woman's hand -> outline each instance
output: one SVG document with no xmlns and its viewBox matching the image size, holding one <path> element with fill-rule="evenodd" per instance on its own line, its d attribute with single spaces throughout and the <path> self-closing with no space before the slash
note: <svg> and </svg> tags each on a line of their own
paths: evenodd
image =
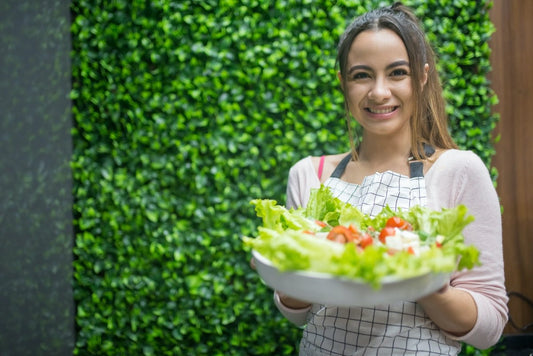
<svg viewBox="0 0 533 356">
<path fill-rule="evenodd" d="M 312 305 L 311 304 L 311 303 L 297 299 L 293 298 L 282 293 L 278 291 L 276 291 L 281 303 L 288 308 L 293 309 L 302 309 L 307 308 Z"/>
<path fill-rule="evenodd" d="M 309 307 L 311 303 L 304 301 L 299 300 L 286 295 L 278 291 L 274 291 L 278 296 L 281 303 L 288 308 L 293 309 L 301 309 Z M 250 260 L 250 267 L 254 270 L 256 270 L 255 260 L 253 256 Z"/>
</svg>

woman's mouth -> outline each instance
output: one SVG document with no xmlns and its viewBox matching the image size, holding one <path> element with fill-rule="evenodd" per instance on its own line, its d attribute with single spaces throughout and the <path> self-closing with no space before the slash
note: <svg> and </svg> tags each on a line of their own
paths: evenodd
<svg viewBox="0 0 533 356">
<path fill-rule="evenodd" d="M 397 106 L 390 106 L 386 107 L 378 107 L 380 108 L 374 107 L 376 108 L 369 107 L 365 108 L 365 110 L 373 114 L 386 114 L 390 113 L 394 111 L 399 107 Z"/>
</svg>

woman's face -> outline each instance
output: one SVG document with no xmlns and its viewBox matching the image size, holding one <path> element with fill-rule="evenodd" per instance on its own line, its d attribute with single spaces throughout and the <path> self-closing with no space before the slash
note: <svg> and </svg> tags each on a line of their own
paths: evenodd
<svg viewBox="0 0 533 356">
<path fill-rule="evenodd" d="M 360 33 L 353 42 L 348 55 L 346 75 L 343 86 L 349 109 L 352 115 L 364 129 L 364 135 L 396 136 L 403 135 L 408 139 L 410 134 L 409 121 L 413 113 L 413 96 L 411 76 L 407 51 L 400 37 L 390 30 L 382 29 L 377 31 L 367 30 Z"/>
</svg>

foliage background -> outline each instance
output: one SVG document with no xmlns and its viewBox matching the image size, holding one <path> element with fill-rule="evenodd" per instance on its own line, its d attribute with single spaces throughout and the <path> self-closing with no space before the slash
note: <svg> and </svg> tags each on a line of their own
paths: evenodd
<svg viewBox="0 0 533 356">
<path fill-rule="evenodd" d="M 242 248 L 240 235 L 252 235 L 258 222 L 249 200 L 266 197 L 284 201 L 287 172 L 291 165 L 305 156 L 348 150 L 342 99 L 336 78 L 335 49 L 339 35 L 353 17 L 388 1 L 235 0 L 187 1 L 100 1 L 74 0 L 72 5 L 74 148 L 73 168 L 74 182 L 75 245 L 74 278 L 77 336 L 76 355 L 295 355 L 301 331 L 287 323 L 273 307 L 272 293 L 249 267 L 249 253 Z M 494 28 L 487 17 L 491 2 L 468 0 L 410 0 L 404 2 L 415 8 L 436 48 L 454 137 L 462 148 L 475 150 L 489 166 L 494 151 L 490 135 L 498 118 L 490 112 L 496 99 L 485 76 L 490 69 L 488 40 Z"/>
</svg>

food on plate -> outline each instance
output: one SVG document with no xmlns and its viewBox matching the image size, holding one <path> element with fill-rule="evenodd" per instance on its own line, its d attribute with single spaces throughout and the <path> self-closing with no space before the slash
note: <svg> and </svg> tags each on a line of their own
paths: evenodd
<svg viewBox="0 0 533 356">
<path fill-rule="evenodd" d="M 288 209 L 269 199 L 256 199 L 251 202 L 262 222 L 258 229 L 256 238 L 243 237 L 244 244 L 262 255 L 281 271 L 308 271 L 326 273 L 338 277 L 349 278 L 370 283 L 374 288 L 379 288 L 384 278 L 404 279 L 430 273 L 449 273 L 457 270 L 470 269 L 479 264 L 479 251 L 473 246 L 464 244 L 463 229 L 475 218 L 467 214 L 467 208 L 462 205 L 453 208 L 434 211 L 417 205 L 408 210 L 394 211 L 387 207 L 374 217 L 363 214 L 359 209 L 334 197 L 326 186 L 317 189 L 313 189 L 307 207 L 296 209 Z"/>
</svg>

